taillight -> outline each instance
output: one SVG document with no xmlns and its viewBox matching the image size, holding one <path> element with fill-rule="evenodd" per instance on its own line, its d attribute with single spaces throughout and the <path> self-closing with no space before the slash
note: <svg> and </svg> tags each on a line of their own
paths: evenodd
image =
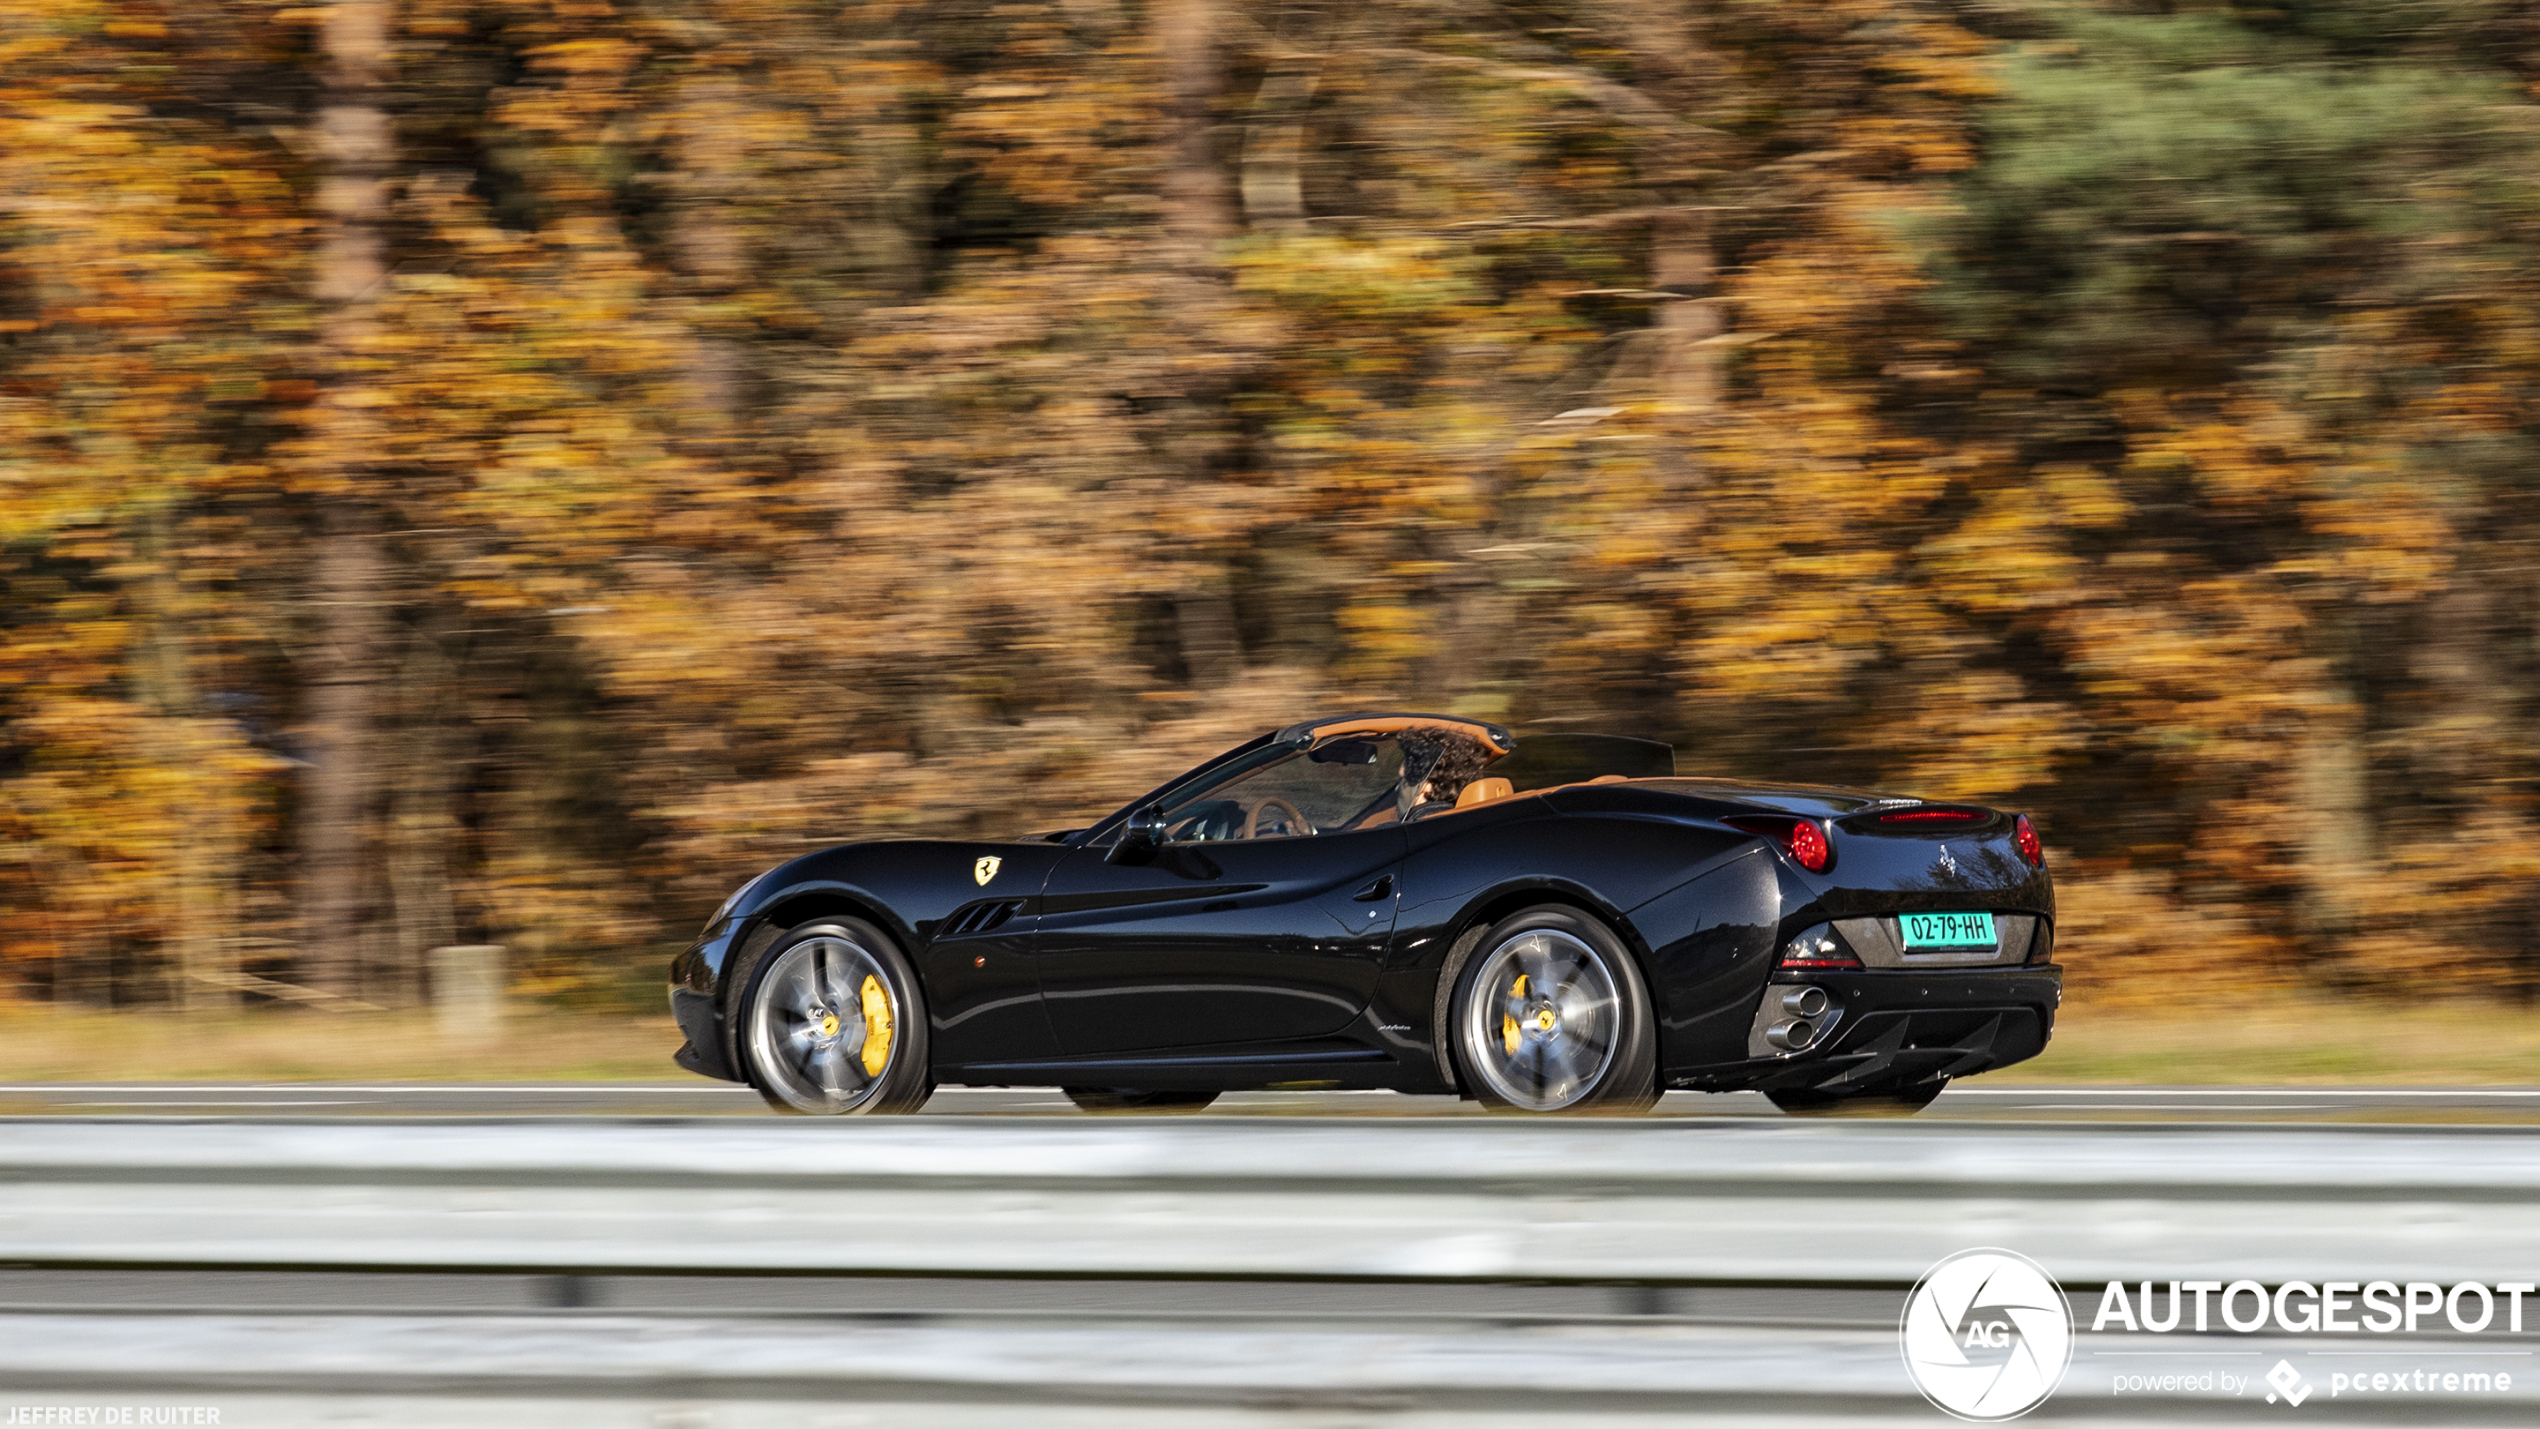
<svg viewBox="0 0 2540 1429">
<path fill-rule="evenodd" d="M 1788 848 L 1794 860 L 1809 871 L 1822 873 L 1830 866 L 1832 859 L 1831 847 L 1822 828 L 1815 821 L 1803 820 L 1792 825 Z"/>
<path fill-rule="evenodd" d="M 1816 821 L 1785 816 L 1737 816 L 1723 821 L 1744 831 L 1772 838 L 1803 868 L 1814 873 L 1823 873 L 1831 867 L 1833 854 L 1825 828 Z"/>
<path fill-rule="evenodd" d="M 1786 944 L 1779 963 L 1780 969 L 1807 971 L 1858 969 L 1863 966 L 1857 957 L 1832 935 L 1829 925 L 1818 923 Z"/>
<path fill-rule="evenodd" d="M 2029 818 L 2023 814 L 2016 817 L 2015 825 L 2015 838 L 2020 854 L 2032 867 L 2043 869 L 2045 862 L 2042 844 Z"/>
</svg>

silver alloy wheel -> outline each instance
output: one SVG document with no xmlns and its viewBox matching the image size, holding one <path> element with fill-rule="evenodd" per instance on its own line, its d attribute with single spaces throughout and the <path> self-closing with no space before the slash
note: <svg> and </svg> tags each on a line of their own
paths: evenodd
<svg viewBox="0 0 2540 1429">
<path fill-rule="evenodd" d="M 1603 955 L 1585 941 L 1561 930 L 1537 928 L 1519 932 L 1484 956 L 1466 1001 L 1464 1048 L 1469 1064 L 1493 1095 L 1522 1110 L 1555 1111 L 1579 1102 L 1598 1087 L 1614 1057 L 1622 1022 L 1621 999 L 1615 978 Z"/>
<path fill-rule="evenodd" d="M 748 1039 L 755 1064 L 777 1097 L 799 1110 L 821 1115 L 851 1111 L 875 1095 L 891 1065 L 900 1036 L 901 1002 L 881 961 L 871 952 L 845 937 L 824 933 L 784 949 L 764 976 L 749 1013 Z"/>
</svg>

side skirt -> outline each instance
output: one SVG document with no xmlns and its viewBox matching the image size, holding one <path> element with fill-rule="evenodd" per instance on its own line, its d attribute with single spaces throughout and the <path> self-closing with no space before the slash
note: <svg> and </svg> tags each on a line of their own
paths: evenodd
<svg viewBox="0 0 2540 1429">
<path fill-rule="evenodd" d="M 939 1083 L 975 1086 L 1058 1086 L 1134 1088 L 1144 1090 L 1426 1090 L 1419 1068 L 1404 1066 L 1376 1048 L 1328 1047 L 1310 1050 L 1293 1048 L 1249 1053 L 1201 1053 L 1186 1051 L 1137 1056 L 969 1064 L 936 1068 Z"/>
</svg>

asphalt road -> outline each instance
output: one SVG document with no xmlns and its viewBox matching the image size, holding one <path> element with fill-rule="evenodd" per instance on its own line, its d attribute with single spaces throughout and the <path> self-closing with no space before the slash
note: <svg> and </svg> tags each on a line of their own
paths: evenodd
<svg viewBox="0 0 2540 1429">
<path fill-rule="evenodd" d="M 0 1083 L 0 1115 L 148 1116 L 286 1118 L 767 1115 L 756 1094 L 731 1084 L 694 1080 L 634 1083 Z M 1993 1085 L 1979 1081 L 1953 1088 L 1916 1120 L 2362 1122 L 2540 1124 L 2540 1087 L 2093 1087 Z M 1479 1116 L 1472 1103 L 1383 1092 L 1262 1092 L 1224 1096 L 1211 1114 L 1250 1116 Z M 1084 1116 L 1056 1091 L 947 1088 L 928 1103 L 923 1115 Z M 1654 1115 L 1668 1118 L 1779 1117 L 1783 1114 L 1757 1093 L 1676 1093 L 1664 1097 Z"/>
</svg>

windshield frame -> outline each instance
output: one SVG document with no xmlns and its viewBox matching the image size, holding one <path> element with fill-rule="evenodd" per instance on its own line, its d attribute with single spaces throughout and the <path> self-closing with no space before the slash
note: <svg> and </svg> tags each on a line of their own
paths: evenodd
<svg viewBox="0 0 2540 1429">
<path fill-rule="evenodd" d="M 1106 843 L 1116 839 L 1121 827 L 1131 814 L 1152 804 L 1164 803 L 1173 795 L 1202 781 L 1223 779 L 1235 762 L 1273 748 L 1286 752 L 1291 746 L 1281 741 L 1279 731 L 1273 731 L 1258 736 L 1190 768 L 1167 782 L 1132 800 L 1083 831 L 1071 843 L 1080 847 Z"/>
</svg>

